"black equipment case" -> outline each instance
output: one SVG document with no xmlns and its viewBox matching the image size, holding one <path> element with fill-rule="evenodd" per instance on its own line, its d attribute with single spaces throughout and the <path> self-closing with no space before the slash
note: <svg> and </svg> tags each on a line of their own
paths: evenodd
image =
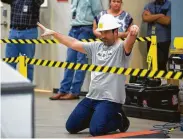
<svg viewBox="0 0 183 139">
<path fill-rule="evenodd" d="M 140 84 L 135 84 L 131 83 L 133 84 L 126 84 L 126 100 L 125 104 L 128 105 L 132 105 L 142 107 L 146 107 L 162 109 L 169 110 L 173 110 L 177 111 L 178 109 L 178 96 L 179 90 L 178 86 L 170 85 L 169 84 L 155 87 L 150 87 Z"/>
</svg>

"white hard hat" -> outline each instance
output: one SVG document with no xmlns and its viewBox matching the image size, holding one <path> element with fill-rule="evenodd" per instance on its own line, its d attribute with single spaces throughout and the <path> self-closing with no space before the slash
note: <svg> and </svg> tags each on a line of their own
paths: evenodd
<svg viewBox="0 0 183 139">
<path fill-rule="evenodd" d="M 107 14 L 103 15 L 100 19 L 98 25 L 98 29 L 97 27 L 96 31 L 102 31 L 116 29 L 120 27 L 121 26 L 118 22 L 113 15 L 109 14 Z"/>
</svg>

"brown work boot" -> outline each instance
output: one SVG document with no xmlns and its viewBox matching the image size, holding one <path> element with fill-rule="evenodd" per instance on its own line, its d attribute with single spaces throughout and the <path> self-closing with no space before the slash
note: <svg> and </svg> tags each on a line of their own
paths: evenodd
<svg viewBox="0 0 183 139">
<path fill-rule="evenodd" d="M 71 94 L 73 93 L 69 93 L 65 95 L 61 97 L 60 96 L 60 100 L 72 100 L 79 99 L 79 96 L 75 95 Z"/>
<path fill-rule="evenodd" d="M 58 94 L 51 96 L 53 97 L 48 98 L 51 100 L 61 100 L 59 99 L 67 94 L 65 93 L 56 93 Z"/>
</svg>

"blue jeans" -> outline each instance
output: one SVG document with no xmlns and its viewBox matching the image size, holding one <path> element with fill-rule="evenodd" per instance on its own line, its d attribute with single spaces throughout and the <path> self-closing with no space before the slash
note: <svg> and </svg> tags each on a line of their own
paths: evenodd
<svg viewBox="0 0 183 139">
<path fill-rule="evenodd" d="M 93 100 L 88 98 L 84 98 L 76 107 L 72 113 L 71 114 L 66 123 L 66 128 L 69 133 L 74 134 L 78 133 L 78 132 L 88 128 L 90 129 L 90 134 L 94 136 L 104 135 L 110 132 L 116 131 L 122 123 L 121 122 L 121 118 L 118 113 L 120 113 L 122 109 L 122 104 L 115 103 L 107 101 Z"/>
<path fill-rule="evenodd" d="M 68 69 L 65 69 L 64 76 L 64 78 L 60 84 L 60 87 L 59 92 L 64 93 L 71 93 L 75 95 L 79 95 L 79 94 L 81 90 L 82 85 L 84 81 L 86 71 L 77 70 L 77 71 L 72 70 Z M 70 36 L 79 40 L 82 39 L 87 39 L 94 38 L 93 32 L 92 30 L 92 26 L 81 26 L 77 27 L 72 27 L 69 33 L 69 37 Z M 68 48 L 67 53 L 67 58 L 66 60 L 67 62 L 80 63 L 84 64 L 88 63 L 88 59 L 87 59 L 85 54 L 78 52 L 70 48 Z"/>
<path fill-rule="evenodd" d="M 25 55 L 30 58 L 33 58 L 35 54 L 35 44 L 7 44 L 5 52 L 5 54 L 7 58 L 12 57 L 17 57 L 20 55 L 18 54 Z M 16 30 L 12 29 L 10 30 L 9 39 L 37 39 L 38 35 L 38 31 L 37 28 L 31 28 L 33 29 L 23 30 Z M 33 76 L 34 66 L 32 65 L 28 65 L 28 80 L 29 78 L 32 82 L 33 80 Z M 10 65 L 14 68 L 16 69 L 16 63 L 11 63 Z"/>
</svg>

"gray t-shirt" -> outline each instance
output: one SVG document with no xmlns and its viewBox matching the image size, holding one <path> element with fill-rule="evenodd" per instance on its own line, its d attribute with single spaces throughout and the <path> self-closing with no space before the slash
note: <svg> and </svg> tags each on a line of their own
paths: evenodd
<svg viewBox="0 0 183 139">
<path fill-rule="evenodd" d="M 96 100 L 106 100 L 118 103 L 124 104 L 126 98 L 125 85 L 125 76 L 121 75 L 113 74 L 98 72 L 92 72 L 91 75 L 91 81 L 88 94 L 85 96 L 88 98 Z M 84 43 L 83 47 L 87 53 L 88 57 L 92 59 L 92 64 L 96 65 L 112 67 L 114 66 L 117 67 L 125 67 L 125 69 L 128 65 L 129 57 L 131 56 L 126 56 L 123 46 L 123 42 L 119 40 L 119 42 L 112 46 L 108 47 L 103 44 L 103 42 L 98 42 Z"/>
</svg>

